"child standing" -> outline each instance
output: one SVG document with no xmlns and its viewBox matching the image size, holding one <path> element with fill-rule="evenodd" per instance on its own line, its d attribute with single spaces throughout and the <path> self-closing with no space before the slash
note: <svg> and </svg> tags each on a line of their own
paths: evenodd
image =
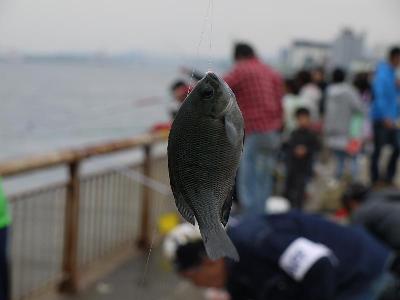
<svg viewBox="0 0 400 300">
<path fill-rule="evenodd" d="M 307 103 L 303 98 L 298 95 L 298 90 L 295 81 L 291 79 L 285 79 L 285 95 L 283 99 L 284 117 L 284 130 L 283 135 L 285 142 L 289 138 L 291 133 L 296 127 L 295 111 L 301 107 L 307 107 Z"/>
<path fill-rule="evenodd" d="M 312 123 L 310 111 L 306 108 L 300 108 L 296 110 L 295 114 L 297 125 L 297 129 L 294 130 L 289 138 L 287 152 L 287 174 L 285 194 L 286 198 L 291 202 L 293 208 L 302 208 L 304 200 L 305 189 L 308 181 L 312 175 L 314 157 L 320 146 L 317 134 L 311 129 Z"/>
</svg>

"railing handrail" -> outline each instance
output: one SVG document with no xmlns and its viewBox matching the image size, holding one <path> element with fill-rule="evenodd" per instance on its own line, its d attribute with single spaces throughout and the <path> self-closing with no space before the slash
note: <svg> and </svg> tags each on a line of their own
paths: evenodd
<svg viewBox="0 0 400 300">
<path fill-rule="evenodd" d="M 81 180 L 80 171 L 80 166 L 83 160 L 92 157 L 101 155 L 114 153 L 120 151 L 140 148 L 143 152 L 142 171 L 144 177 L 151 177 L 151 162 L 152 158 L 151 151 L 153 145 L 167 140 L 168 132 L 163 132 L 143 134 L 135 137 L 122 139 L 101 143 L 96 145 L 51 152 L 43 155 L 31 156 L 20 159 L 16 159 L 0 162 L 0 176 L 9 176 L 61 165 L 66 165 L 68 168 L 68 178 L 65 184 L 64 232 L 63 245 L 63 256 L 62 267 L 63 277 L 59 284 L 60 290 L 66 292 L 76 292 L 79 288 L 78 242 L 79 234 L 80 196 L 81 192 L 80 185 Z M 141 207 L 139 223 L 139 235 L 137 241 L 137 245 L 143 249 L 147 249 L 150 243 L 151 194 L 149 188 L 144 185 L 142 191 L 140 208 Z"/>
<path fill-rule="evenodd" d="M 33 155 L 17 159 L 0 161 L 0 176 L 6 176 L 17 175 L 23 173 L 64 164 L 68 164 L 92 157 L 145 146 L 149 146 L 154 143 L 167 140 L 168 132 L 159 132 L 157 133 L 152 133 L 144 134 L 131 138 L 120 139 L 89 146 L 51 152 L 41 155 Z"/>
</svg>

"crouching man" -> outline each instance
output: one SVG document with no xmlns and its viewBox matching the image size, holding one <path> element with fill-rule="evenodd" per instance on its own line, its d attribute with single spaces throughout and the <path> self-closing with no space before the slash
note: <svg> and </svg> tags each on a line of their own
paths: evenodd
<svg viewBox="0 0 400 300">
<path fill-rule="evenodd" d="M 207 257 L 200 237 L 194 228 L 191 234 L 187 223 L 182 225 L 168 236 L 165 243 L 178 273 L 199 287 L 210 287 L 227 290 L 231 300 L 300 300 L 304 299 L 333 300 L 368 300 L 377 299 L 382 289 L 394 279 L 390 271 L 396 259 L 391 252 L 361 229 L 349 228 L 334 224 L 319 217 L 296 212 L 289 212 L 280 214 L 254 216 L 240 220 L 227 231 L 237 249 L 240 256 L 239 262 L 223 259 L 212 261 Z"/>
<path fill-rule="evenodd" d="M 391 248 L 397 251 L 400 251 L 400 191 L 388 189 L 376 192 L 372 192 L 368 187 L 358 183 L 353 183 L 348 186 L 342 196 L 342 201 L 343 207 L 349 212 L 351 223 L 355 225 L 361 225 L 371 234 Z"/>
</svg>

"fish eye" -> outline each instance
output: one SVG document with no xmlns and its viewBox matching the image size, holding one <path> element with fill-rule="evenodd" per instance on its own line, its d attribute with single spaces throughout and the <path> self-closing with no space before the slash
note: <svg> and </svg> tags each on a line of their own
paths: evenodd
<svg viewBox="0 0 400 300">
<path fill-rule="evenodd" d="M 203 90 L 201 94 L 202 98 L 209 99 L 213 97 L 214 95 L 214 89 L 210 88 L 207 88 Z"/>
</svg>

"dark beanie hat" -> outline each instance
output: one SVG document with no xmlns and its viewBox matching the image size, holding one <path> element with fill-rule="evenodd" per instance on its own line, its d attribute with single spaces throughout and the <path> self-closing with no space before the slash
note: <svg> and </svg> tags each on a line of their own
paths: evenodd
<svg viewBox="0 0 400 300">
<path fill-rule="evenodd" d="M 174 261 L 174 265 L 177 271 L 183 271 L 200 265 L 206 254 L 205 248 L 203 242 L 200 240 L 198 240 L 179 246 L 176 252 L 176 256 Z"/>
</svg>

